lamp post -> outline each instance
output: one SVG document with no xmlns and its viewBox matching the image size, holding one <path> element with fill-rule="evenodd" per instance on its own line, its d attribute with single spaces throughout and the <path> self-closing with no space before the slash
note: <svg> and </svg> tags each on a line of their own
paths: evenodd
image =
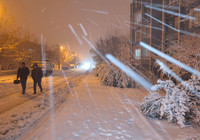
<svg viewBox="0 0 200 140">
<path fill-rule="evenodd" d="M 64 47 L 62 46 L 60 46 L 61 53 L 63 51 Z"/>
<path fill-rule="evenodd" d="M 0 26 L 2 26 L 3 17 L 6 10 L 6 8 L 5 7 L 0 5 Z"/>
<path fill-rule="evenodd" d="M 63 64 L 63 63 L 64 49 L 65 49 L 64 46 L 60 46 L 60 52 L 59 65 L 60 70 L 61 68 Z"/>
</svg>

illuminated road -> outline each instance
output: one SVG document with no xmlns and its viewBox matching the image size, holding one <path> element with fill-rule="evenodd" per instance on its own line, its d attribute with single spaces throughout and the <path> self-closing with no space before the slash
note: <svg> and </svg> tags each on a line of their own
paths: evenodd
<svg viewBox="0 0 200 140">
<path fill-rule="evenodd" d="M 5 113 L 5 112 L 10 110 L 33 99 L 39 95 L 41 95 L 48 92 L 51 89 L 49 88 L 53 88 L 55 90 L 59 89 L 57 88 L 62 88 L 66 86 L 66 81 L 62 72 L 60 71 L 55 71 L 52 76 L 52 78 L 48 77 L 44 77 L 43 79 L 43 83 L 42 83 L 44 90 L 44 92 L 42 93 L 39 92 L 39 88 L 37 87 L 38 94 L 33 95 L 33 82 L 31 77 L 29 77 L 27 83 L 27 87 L 26 94 L 24 95 L 21 94 L 21 85 L 15 85 L 12 83 L 13 81 L 16 77 L 16 75 L 1 76 L 0 79 L 0 114 Z M 74 78 L 80 75 L 81 73 L 82 72 L 72 71 L 65 71 L 65 73 L 67 76 L 69 80 Z M 49 85 L 51 78 L 53 87 L 49 87 Z"/>
</svg>

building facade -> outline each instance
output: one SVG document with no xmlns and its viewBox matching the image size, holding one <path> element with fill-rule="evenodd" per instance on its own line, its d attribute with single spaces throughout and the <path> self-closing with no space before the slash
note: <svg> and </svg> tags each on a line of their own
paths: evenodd
<svg viewBox="0 0 200 140">
<path fill-rule="evenodd" d="M 154 58 L 152 56 L 151 52 L 140 46 L 139 43 L 141 41 L 163 52 L 167 47 L 171 45 L 175 45 L 180 46 L 180 39 L 182 34 L 192 33 L 198 31 L 200 26 L 200 0 L 133 0 L 130 6 L 130 39 L 132 43 L 131 51 L 133 55 L 133 59 L 139 63 L 141 68 L 140 69 L 151 72 L 153 71 Z"/>
</svg>

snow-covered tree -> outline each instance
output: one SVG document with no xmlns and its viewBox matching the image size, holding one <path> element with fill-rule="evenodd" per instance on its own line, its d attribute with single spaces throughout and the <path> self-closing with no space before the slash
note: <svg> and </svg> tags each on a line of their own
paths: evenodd
<svg viewBox="0 0 200 140">
<path fill-rule="evenodd" d="M 179 124 L 181 127 L 185 127 L 188 122 L 195 122 L 199 124 L 200 124 L 200 78 L 194 75 L 193 75 L 190 80 L 181 82 L 180 84 L 176 85 L 170 80 L 162 81 L 163 80 L 158 80 L 158 84 L 153 86 L 152 88 L 152 92 L 146 97 L 144 99 L 141 105 L 141 109 L 144 114 L 151 117 L 161 119 L 165 119 L 171 122 Z M 159 95 L 159 91 L 160 89 L 164 89 L 166 94 L 167 95 L 163 96 Z"/>
<path fill-rule="evenodd" d="M 112 65 L 108 65 L 104 63 L 103 63 L 99 65 L 98 65 L 96 69 L 96 71 L 97 75 L 104 85 L 108 86 L 121 87 L 119 88 L 133 87 L 137 87 L 137 84 L 127 75 L 118 68 L 116 66 Z"/>
<path fill-rule="evenodd" d="M 111 54 L 117 58 L 119 60 L 127 64 L 127 61 L 129 64 L 130 60 L 130 54 L 129 50 L 130 50 L 129 36 L 125 35 L 119 35 L 118 31 L 115 30 L 111 33 L 106 35 L 105 38 L 101 38 L 96 42 L 95 46 L 96 50 L 92 49 L 91 49 L 90 53 L 91 52 L 93 56 L 93 59 L 96 63 L 96 73 L 104 85 L 118 87 L 124 88 L 127 87 L 136 87 L 136 85 L 134 81 L 122 71 L 118 68 L 113 65 L 107 65 L 103 60 L 101 57 L 106 55 L 107 54 Z M 102 56 L 98 56 L 100 55 L 95 51 L 97 50 Z"/>
<path fill-rule="evenodd" d="M 181 38 L 180 42 L 181 42 L 179 47 L 175 42 L 174 44 L 176 45 L 169 46 L 166 48 L 165 53 L 170 56 L 183 63 L 193 68 L 196 68 L 197 60 L 198 59 L 196 59 L 199 54 L 200 48 L 200 43 L 199 38 L 188 35 L 182 35 Z M 190 79 L 191 75 L 190 73 L 184 70 L 180 67 L 171 63 L 166 60 L 159 57 L 155 55 L 156 56 L 152 56 L 156 59 L 158 59 L 163 62 L 174 72 L 181 78 L 184 80 L 186 80 Z M 161 76 L 160 74 L 161 79 L 167 79 L 167 76 L 161 72 L 160 72 Z M 159 67 L 159 66 L 155 61 L 154 68 Z M 163 70 L 159 69 L 157 71 L 157 75 L 159 72 Z M 198 68 L 196 69 L 199 69 L 199 65 Z"/>
</svg>

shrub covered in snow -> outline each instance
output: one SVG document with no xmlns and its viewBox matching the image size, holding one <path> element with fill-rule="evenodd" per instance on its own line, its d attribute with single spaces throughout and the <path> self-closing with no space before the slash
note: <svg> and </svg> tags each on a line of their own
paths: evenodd
<svg viewBox="0 0 200 140">
<path fill-rule="evenodd" d="M 99 77 L 103 84 L 107 86 L 111 86 L 123 88 L 130 87 L 137 87 L 136 83 L 127 75 L 119 69 L 116 67 L 112 65 L 108 65 L 104 63 L 103 63 L 99 65 L 98 65 L 96 69 L 96 73 L 98 77 Z"/>
<path fill-rule="evenodd" d="M 199 38 L 194 37 L 189 35 L 182 35 L 181 38 L 180 48 L 175 42 L 174 45 L 168 46 L 164 52 L 164 53 L 185 64 L 195 69 L 197 62 L 196 58 L 198 57 L 200 50 L 200 43 Z M 187 72 L 189 71 L 186 71 L 180 67 L 179 67 L 164 59 L 152 54 L 155 59 L 158 59 L 164 63 L 174 72 L 181 78 L 184 80 L 189 80 L 191 76 L 191 73 Z M 161 73 L 163 72 L 163 69 L 159 69 L 160 65 L 156 62 L 154 64 L 154 72 L 162 79 L 167 79 L 167 77 L 165 73 Z M 199 69 L 200 64 L 196 69 Z"/>
<path fill-rule="evenodd" d="M 136 85 L 134 81 L 122 71 L 118 68 L 113 65 L 109 65 L 104 63 L 105 59 L 102 59 L 102 56 L 107 56 L 105 55 L 110 54 L 118 59 L 118 60 L 123 61 L 127 61 L 126 64 L 132 57 L 130 53 L 130 48 L 129 35 L 125 34 L 123 35 L 116 30 L 110 30 L 112 31 L 105 36 L 106 37 L 101 38 L 95 42 L 94 47 L 95 45 L 95 50 L 93 47 L 90 51 L 90 52 L 93 56 L 92 57 L 96 64 L 96 72 L 103 84 L 109 86 L 119 87 L 123 88 L 128 87 L 136 87 Z"/>
<path fill-rule="evenodd" d="M 161 119 L 165 119 L 170 122 L 179 124 L 181 127 L 185 127 L 188 122 L 195 122 L 199 124 L 200 124 L 200 77 L 195 76 L 193 75 L 190 80 L 179 83 L 181 84 L 175 85 L 171 80 L 161 81 L 163 80 L 158 80 L 158 84 L 153 86 L 151 92 L 148 96 L 144 98 L 142 103 L 141 105 L 141 109 L 144 114 L 151 117 Z M 167 95 L 163 96 L 162 97 L 159 93 L 159 89 L 164 89 Z"/>
</svg>

